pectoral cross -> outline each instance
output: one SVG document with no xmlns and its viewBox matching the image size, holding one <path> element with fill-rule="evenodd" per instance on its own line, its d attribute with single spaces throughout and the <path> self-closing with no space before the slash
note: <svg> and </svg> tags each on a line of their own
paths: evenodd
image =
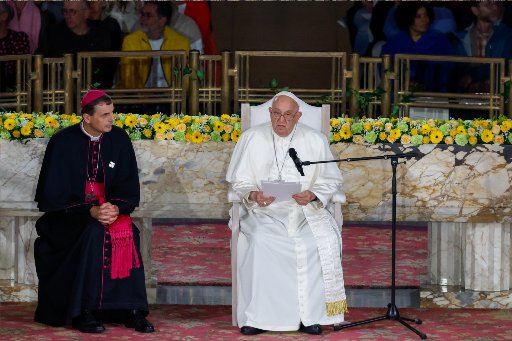
<svg viewBox="0 0 512 341">
<path fill-rule="evenodd" d="M 92 193 L 87 194 L 86 196 L 86 200 L 91 200 L 95 199 L 95 194 L 91 192 Z"/>
</svg>

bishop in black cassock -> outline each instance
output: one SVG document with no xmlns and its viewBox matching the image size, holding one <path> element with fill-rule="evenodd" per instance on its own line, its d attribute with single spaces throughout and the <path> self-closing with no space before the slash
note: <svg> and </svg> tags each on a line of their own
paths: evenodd
<svg viewBox="0 0 512 341">
<path fill-rule="evenodd" d="M 83 121 L 79 124 L 68 127 L 54 135 L 48 143 L 39 177 L 35 200 L 43 216 L 37 220 L 36 226 L 38 237 L 35 242 L 34 256 L 39 280 L 38 303 L 34 321 L 54 326 L 72 325 L 83 332 L 98 333 L 105 330 L 101 320 L 120 322 L 140 332 L 152 332 L 155 328 L 144 318 L 149 314 L 145 285 L 144 270 L 140 253 L 140 242 L 139 231 L 128 216 L 139 204 L 140 192 L 137 163 L 133 147 L 127 133 L 113 124 L 113 106 L 110 97 L 101 90 L 90 90 L 82 100 Z"/>
</svg>

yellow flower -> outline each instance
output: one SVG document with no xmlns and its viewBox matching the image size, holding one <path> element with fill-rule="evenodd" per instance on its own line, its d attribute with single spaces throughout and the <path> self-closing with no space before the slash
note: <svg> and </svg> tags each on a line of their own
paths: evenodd
<svg viewBox="0 0 512 341">
<path fill-rule="evenodd" d="M 223 121 L 229 122 L 231 117 L 229 116 L 231 115 L 223 114 L 222 114 L 220 118 L 221 118 L 222 122 Z"/>
<path fill-rule="evenodd" d="M 174 137 L 174 132 L 170 131 L 169 131 L 165 134 L 165 138 L 168 140 L 172 140 Z"/>
<path fill-rule="evenodd" d="M 499 125 L 495 125 L 491 128 L 493 129 L 491 130 L 493 134 L 497 135 L 498 134 L 501 132 L 501 127 Z"/>
<path fill-rule="evenodd" d="M 476 136 L 470 136 L 468 140 L 468 142 L 472 145 L 473 145 L 477 144 L 478 140 Z"/>
<path fill-rule="evenodd" d="M 400 142 L 403 144 L 409 144 L 411 141 L 411 136 L 410 136 L 406 134 L 405 134 L 401 136 Z"/>
<path fill-rule="evenodd" d="M 202 134 L 196 131 L 197 132 L 192 133 L 190 139 L 191 142 L 195 144 L 199 144 L 202 143 L 203 139 L 203 138 Z"/>
<path fill-rule="evenodd" d="M 423 124 L 420 129 L 420 133 L 423 135 L 427 135 L 431 131 L 431 127 L 427 124 Z"/>
<path fill-rule="evenodd" d="M 372 126 L 371 122 L 365 122 L 363 125 L 364 130 L 368 131 L 372 130 Z"/>
<path fill-rule="evenodd" d="M 341 125 L 341 121 L 339 119 L 333 118 L 330 120 L 330 124 L 332 128 L 334 128 L 338 126 L 340 123 Z"/>
<path fill-rule="evenodd" d="M 394 140 L 396 140 L 400 137 L 402 133 L 401 133 L 400 129 L 396 128 L 390 131 L 390 136 L 392 136 Z"/>
<path fill-rule="evenodd" d="M 165 123 L 161 122 L 157 122 L 153 127 L 156 133 L 160 133 L 160 134 L 164 133 L 167 129 L 167 127 Z"/>
<path fill-rule="evenodd" d="M 15 138 L 19 138 L 20 136 L 20 132 L 19 130 L 15 130 L 12 132 L 12 136 Z"/>
<path fill-rule="evenodd" d="M 50 127 L 54 129 L 56 129 L 60 127 L 60 124 L 58 120 L 54 119 L 54 120 L 50 122 Z"/>
<path fill-rule="evenodd" d="M 4 124 L 4 128 L 10 131 L 14 129 L 16 124 L 15 120 L 11 118 L 9 118 L 5 120 Z"/>
<path fill-rule="evenodd" d="M 504 143 L 504 139 L 503 135 L 499 134 L 494 137 L 494 143 L 497 144 L 502 144 Z"/>
<path fill-rule="evenodd" d="M 427 124 L 431 127 L 435 127 L 436 125 L 435 120 L 433 119 L 429 119 L 427 122 Z"/>
<path fill-rule="evenodd" d="M 209 141 L 211 140 L 211 136 L 207 134 L 204 134 L 203 136 L 202 134 L 203 142 Z"/>
<path fill-rule="evenodd" d="M 175 128 L 178 132 L 185 132 L 187 127 L 186 128 L 186 124 L 182 123 L 178 124 Z"/>
<path fill-rule="evenodd" d="M 453 144 L 453 141 L 454 143 L 453 137 L 449 136 L 446 136 L 444 139 L 445 144 Z"/>
<path fill-rule="evenodd" d="M 53 127 L 56 123 L 56 119 L 54 118 L 55 117 L 49 116 L 45 118 L 45 122 L 46 126 L 51 127 Z"/>
<path fill-rule="evenodd" d="M 346 122 L 342 125 L 341 130 L 347 131 L 350 131 L 350 123 L 348 122 Z"/>
<path fill-rule="evenodd" d="M 379 139 L 382 141 L 387 139 L 387 134 L 384 132 L 380 132 L 379 135 Z"/>
<path fill-rule="evenodd" d="M 464 134 L 464 135 L 466 134 L 466 130 L 464 126 L 461 125 L 457 127 L 456 130 L 456 135 L 459 134 Z"/>
<path fill-rule="evenodd" d="M 137 118 L 133 115 L 128 115 L 125 119 L 124 124 L 130 128 L 134 128 L 137 123 Z"/>
<path fill-rule="evenodd" d="M 116 120 L 114 124 L 116 126 L 120 128 L 123 128 L 123 122 L 120 120 Z"/>
<path fill-rule="evenodd" d="M 222 140 L 226 142 L 227 141 L 229 141 L 231 137 L 230 133 L 224 133 L 222 136 Z"/>
<path fill-rule="evenodd" d="M 231 137 L 232 141 L 237 142 L 239 138 L 240 134 L 240 131 L 236 130 L 237 131 L 233 131 L 231 134 Z"/>
<path fill-rule="evenodd" d="M 203 132 L 207 133 L 211 132 L 211 130 L 210 126 L 206 125 L 204 125 L 203 128 Z"/>
<path fill-rule="evenodd" d="M 339 142 L 341 139 L 341 138 L 340 134 L 336 132 L 337 133 L 333 133 L 333 139 L 335 142 Z"/>
<path fill-rule="evenodd" d="M 179 123 L 179 119 L 176 117 L 173 117 L 169 118 L 167 122 L 170 126 L 171 130 L 172 129 L 178 125 Z"/>
<path fill-rule="evenodd" d="M 22 135 L 25 136 L 29 136 L 31 133 L 31 128 L 27 125 L 23 127 L 20 130 Z"/>
<path fill-rule="evenodd" d="M 508 132 L 511 128 L 512 130 L 512 121 L 503 121 L 501 125 L 501 131 L 504 132 Z"/>
<path fill-rule="evenodd" d="M 393 124 L 389 122 L 385 124 L 385 130 L 386 132 L 390 132 L 393 126 Z"/>
<path fill-rule="evenodd" d="M 223 123 L 219 121 L 215 121 L 213 125 L 213 127 L 214 131 L 218 132 L 222 132 L 224 129 L 224 123 Z"/>
<path fill-rule="evenodd" d="M 165 138 L 165 134 L 161 133 L 162 132 L 158 132 L 156 133 L 154 138 L 157 140 L 164 140 Z"/>
<path fill-rule="evenodd" d="M 395 136 L 390 135 L 387 137 L 387 141 L 390 143 L 394 143 L 396 140 L 397 139 L 393 137 Z"/>
<path fill-rule="evenodd" d="M 22 118 L 24 118 L 28 120 L 32 120 L 33 117 L 32 114 L 24 113 L 19 116 Z M 63 120 L 64 119 L 68 119 L 64 117 L 68 115 L 62 115 Z"/>
<path fill-rule="evenodd" d="M 73 116 L 71 120 L 72 125 L 73 124 L 76 124 L 81 122 L 81 117 L 75 116 Z"/>
<path fill-rule="evenodd" d="M 185 136 L 185 140 L 186 142 L 190 142 L 191 136 L 191 134 L 190 133 L 186 133 Z"/>
<path fill-rule="evenodd" d="M 351 136 L 352 138 L 352 134 L 350 130 L 344 130 L 342 129 L 339 133 L 341 139 L 346 140 L 350 138 Z"/>
<path fill-rule="evenodd" d="M 152 134 L 152 130 L 148 128 L 147 128 L 143 130 L 143 135 L 147 138 L 151 138 Z"/>
<path fill-rule="evenodd" d="M 471 127 L 467 129 L 467 132 L 470 137 L 472 136 L 476 136 L 476 129 L 475 129 Z"/>
<path fill-rule="evenodd" d="M 156 113 L 152 115 L 151 118 L 154 119 L 158 119 L 162 116 L 160 114 Z"/>
<path fill-rule="evenodd" d="M 488 129 L 484 129 L 481 135 L 481 138 L 484 143 L 488 143 L 494 140 L 494 134 Z"/>
<path fill-rule="evenodd" d="M 43 131 L 39 129 L 35 129 L 34 132 L 34 136 L 37 138 L 42 138 L 44 135 Z"/>
<path fill-rule="evenodd" d="M 433 129 L 430 135 L 430 141 L 435 144 L 437 144 L 441 142 L 443 138 L 443 133 L 440 131 L 436 129 L 434 131 Z"/>
<path fill-rule="evenodd" d="M 423 144 L 428 144 L 430 143 L 430 139 L 429 136 L 424 136 L 423 139 Z"/>
<path fill-rule="evenodd" d="M 181 119 L 181 121 L 182 123 L 187 124 L 191 122 L 192 118 L 190 116 L 186 115 Z"/>
<path fill-rule="evenodd" d="M 455 137 L 457 134 L 457 130 L 455 129 L 451 129 L 449 133 L 449 134 L 451 137 Z"/>
<path fill-rule="evenodd" d="M 418 134 L 418 130 L 416 128 L 412 128 L 411 131 L 411 136 L 414 136 Z"/>
</svg>

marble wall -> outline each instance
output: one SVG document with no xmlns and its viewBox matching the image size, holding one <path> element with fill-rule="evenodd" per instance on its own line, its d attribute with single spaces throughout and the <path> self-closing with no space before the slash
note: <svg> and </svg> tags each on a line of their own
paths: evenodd
<svg viewBox="0 0 512 341">
<path fill-rule="evenodd" d="M 481 285 L 480 277 L 489 275 L 484 266 L 474 267 L 470 261 L 499 251 L 500 257 L 493 266 L 501 272 L 495 282 L 481 290 L 497 290 L 510 285 L 510 265 L 502 260 L 510 257 L 510 242 L 488 243 L 482 248 L 467 248 L 471 244 L 480 243 L 477 232 L 488 227 L 499 228 L 499 235 L 510 236 L 510 225 L 512 221 L 512 146 L 484 145 L 462 147 L 451 145 L 426 145 L 418 147 L 397 144 L 375 145 L 362 145 L 340 143 L 331 146 L 334 156 L 339 159 L 387 155 L 396 153 L 415 152 L 417 156 L 397 166 L 397 220 L 431 222 L 431 236 L 438 235 L 443 229 L 451 229 L 446 238 L 432 238 L 430 246 L 431 284 L 441 284 L 446 278 L 461 285 Z M 228 219 L 227 185 L 224 178 L 234 144 L 209 142 L 198 145 L 169 141 L 134 141 L 140 171 L 141 191 L 141 203 L 134 215 L 139 223 L 145 243 L 144 257 L 150 279 L 150 252 L 152 218 L 197 218 Z M 45 140 L 32 140 L 25 143 L 0 140 L 0 280 L 13 280 L 19 283 L 34 283 L 37 279 L 34 272 L 32 247 L 35 236 L 33 221 L 39 214 L 33 201 L 39 169 L 46 145 Z M 343 208 L 344 221 L 391 221 L 391 189 L 392 168 L 390 160 L 340 161 L 347 201 Z M 298 155 L 304 161 L 317 161 L 314 156 Z M 464 236 L 465 239 L 454 249 L 452 243 Z M 442 250 L 450 251 L 451 258 L 444 258 Z M 467 230 L 467 226 L 475 226 L 475 230 Z M 458 262 L 455 268 L 450 262 Z"/>
</svg>

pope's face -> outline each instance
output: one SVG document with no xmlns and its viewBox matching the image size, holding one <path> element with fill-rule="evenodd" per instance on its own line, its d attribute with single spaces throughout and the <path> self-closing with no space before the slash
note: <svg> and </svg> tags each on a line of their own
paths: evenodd
<svg viewBox="0 0 512 341">
<path fill-rule="evenodd" d="M 298 104 L 291 98 L 287 96 L 279 96 L 274 102 L 269 110 L 271 119 L 272 127 L 274 131 L 278 136 L 285 137 L 289 135 L 293 130 L 298 121 L 302 114 L 298 109 Z"/>
<path fill-rule="evenodd" d="M 107 104 L 103 102 L 95 106 L 95 111 L 93 115 L 85 114 L 83 115 L 84 127 L 87 132 L 93 136 L 98 136 L 102 133 L 106 133 L 111 131 L 114 119 L 113 112 L 114 108 L 113 104 Z"/>
</svg>

